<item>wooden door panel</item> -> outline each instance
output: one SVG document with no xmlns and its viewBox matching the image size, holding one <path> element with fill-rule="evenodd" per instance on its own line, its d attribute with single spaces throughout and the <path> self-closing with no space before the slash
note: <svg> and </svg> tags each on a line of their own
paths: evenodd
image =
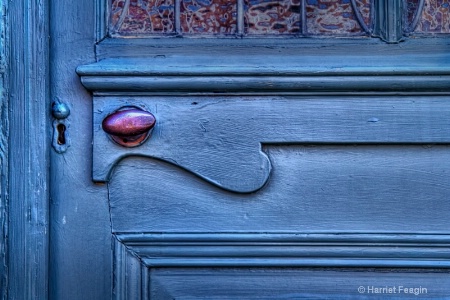
<svg viewBox="0 0 450 300">
<path fill-rule="evenodd" d="M 348 265 L 339 264 L 339 258 L 327 257 L 315 262 L 309 253 L 309 263 L 299 264 L 299 260 L 288 253 L 283 253 L 284 263 L 278 263 L 271 257 L 265 256 L 256 261 L 255 253 L 247 254 L 247 258 L 225 257 L 220 246 L 216 244 L 215 257 L 208 257 L 205 253 L 192 264 L 192 257 L 169 258 L 164 261 L 154 257 L 148 258 L 141 250 L 145 247 L 142 242 L 142 235 L 137 235 L 127 246 L 114 238 L 114 289 L 113 294 L 115 299 L 237 299 L 322 299 L 326 298 L 341 299 L 362 299 L 368 297 L 382 300 L 386 295 L 409 299 L 413 297 L 436 298 L 446 297 L 450 292 L 448 270 L 432 261 L 426 262 L 421 257 L 421 264 L 407 256 L 402 257 L 403 262 L 395 266 L 381 263 L 380 257 L 365 260 L 372 264 L 364 264 L 361 259 L 348 260 Z M 165 241 L 163 248 L 167 248 L 169 237 L 160 234 L 152 240 L 152 244 Z M 405 247 L 405 253 L 412 253 L 405 245 L 398 244 L 394 248 Z M 180 237 L 176 237 L 177 242 L 173 249 L 180 247 Z M 198 235 L 191 238 L 190 243 L 199 239 Z M 228 240 L 236 241 L 236 237 L 228 236 Z M 379 249 L 374 249 L 379 253 L 384 252 Z M 365 251 L 359 248 L 360 254 Z M 136 248 L 142 248 L 135 253 Z M 436 244 L 429 248 L 436 248 Z M 198 243 L 194 247 L 199 248 Z"/>
<path fill-rule="evenodd" d="M 364 267 L 380 280 L 378 272 L 384 268 L 399 271 L 400 278 L 413 280 L 425 269 L 431 271 L 425 281 L 441 280 L 442 274 L 431 270 L 448 270 L 450 234 L 447 218 L 449 191 L 447 180 L 450 164 L 450 124 L 447 118 L 450 102 L 447 96 L 397 95 L 371 96 L 324 95 L 320 96 L 294 95 L 251 96 L 247 95 L 178 95 L 156 96 L 147 91 L 142 95 L 126 89 L 123 95 L 103 90 L 94 97 L 93 179 L 108 182 L 112 236 L 114 244 L 115 286 L 116 299 L 189 297 L 201 297 L 194 282 L 205 280 L 215 286 L 220 282 L 231 289 L 226 296 L 221 288 L 211 288 L 202 295 L 222 297 L 265 298 L 271 292 L 277 297 L 310 297 L 308 291 L 292 286 L 287 295 L 279 284 L 304 276 L 310 268 L 341 268 L 331 272 L 324 269 L 311 271 L 312 276 L 323 276 L 329 282 L 335 282 L 334 273 L 345 271 L 350 283 L 358 279 L 356 268 Z M 115 143 L 102 128 L 103 119 L 123 107 L 135 107 L 153 113 L 157 121 L 150 138 L 143 145 L 133 148 L 125 148 Z M 343 298 L 362 296 L 348 284 L 338 290 L 331 286 L 311 292 L 317 297 L 330 294 Z M 257 272 L 270 272 L 278 268 L 271 289 L 254 289 L 255 283 L 261 279 Z M 241 282 L 241 289 L 233 289 L 230 272 L 237 272 L 249 282 Z M 171 270 L 182 267 L 192 280 L 183 281 Z M 386 279 L 395 283 L 399 276 Z M 297 268 L 283 273 L 282 268 Z"/>
<path fill-rule="evenodd" d="M 269 181 L 259 192 L 246 195 L 223 191 L 195 175 L 171 164 L 144 158 L 129 158 L 121 162 L 114 172 L 109 187 L 113 232 L 228 232 L 232 231 L 247 232 L 299 231 L 358 232 L 433 232 L 448 233 L 450 228 L 448 222 L 449 200 L 448 176 L 450 160 L 449 147 L 445 145 L 309 145 L 305 146 L 271 146 L 264 148 L 272 164 L 272 169 Z M 233 172 L 230 176 L 240 176 Z"/>
<path fill-rule="evenodd" d="M 450 105 L 447 97 L 335 97 L 312 98 L 287 96 L 257 97 L 223 97 L 219 96 L 201 97 L 129 97 L 94 97 L 94 140 L 93 179 L 99 181 L 107 181 L 115 164 L 122 158 L 135 155 L 156 158 L 175 164 L 224 189 L 240 193 L 247 193 L 257 191 L 266 183 L 270 175 L 271 164 L 266 155 L 261 150 L 261 145 L 294 144 L 312 145 L 317 144 L 424 144 L 433 143 L 444 144 L 450 142 L 450 123 L 447 117 Z M 102 129 L 102 120 L 119 108 L 134 106 L 153 113 L 157 121 L 151 137 L 147 143 L 135 148 L 125 148 L 114 143 Z M 390 148 L 389 152 L 396 152 Z M 336 168 L 335 164 L 329 168 Z"/>
<path fill-rule="evenodd" d="M 444 97 L 386 97 L 381 99 L 372 97 L 347 98 L 261 97 L 165 97 L 131 97 L 125 100 L 114 97 L 95 97 L 94 102 L 94 178 L 105 180 L 110 178 L 109 189 L 113 232 L 275 232 L 294 231 L 424 233 L 448 233 L 447 215 L 449 190 L 446 178 L 449 171 L 449 124 L 447 114 L 450 109 L 450 102 Z M 125 148 L 115 144 L 101 128 L 102 119 L 118 108 L 132 105 L 143 107 L 155 114 L 157 124 L 147 144 L 134 148 Z M 115 164 L 125 157 L 131 157 L 121 162 L 116 169 Z"/>
<path fill-rule="evenodd" d="M 34 172 L 36 179 L 50 181 L 50 233 L 42 232 L 50 258 L 49 283 L 41 282 L 41 289 L 49 288 L 50 299 L 109 299 L 112 292 L 115 299 L 186 299 L 361 298 L 358 286 L 401 286 L 427 289 L 426 296 L 443 297 L 450 295 L 448 280 L 450 235 L 448 218 L 450 191 L 448 187 L 450 131 L 449 43 L 445 38 L 413 38 L 395 46 L 372 38 L 367 28 L 367 38 L 229 38 L 221 39 L 120 37 L 108 28 L 109 0 L 71 1 L 57 0 L 33 24 L 38 28 L 50 20 L 51 30 L 44 29 L 38 38 L 45 42 L 50 35 L 50 54 L 32 46 L 23 60 L 18 53 L 10 57 L 44 68 L 49 60 L 50 80 L 35 80 L 36 76 L 22 76 L 29 81 L 50 82 L 42 89 L 45 100 L 32 99 L 42 113 L 48 111 L 52 102 L 65 102 L 71 111 L 66 124 L 67 147 L 62 151 L 52 151 L 50 165 L 45 158 L 39 163 L 50 168 L 47 173 Z M 151 137 L 139 147 L 125 148 L 114 143 L 101 127 L 104 118 L 118 109 L 131 106 L 154 113 L 157 121 Z M 32 130 L 29 123 L 22 132 L 52 131 L 52 121 L 47 120 Z M 34 203 L 15 215 L 33 217 Z M 28 13 L 24 27 L 39 14 L 40 10 L 24 10 Z M 391 38 L 386 35 L 383 39 L 396 43 L 407 31 Z M 180 1 L 175 1 L 174 12 L 179 15 Z M 21 6 L 15 5 L 15 15 L 21 16 Z M 115 1 L 134 6 L 136 1 Z M 21 112 L 20 121 L 30 114 Z M 386 11 L 391 12 L 395 5 L 391 3 Z M 35 38 L 35 29 L 26 36 Z M 47 216 L 35 220 L 38 225 Z"/>
<path fill-rule="evenodd" d="M 332 269 L 297 269 L 291 268 L 279 269 L 275 268 L 267 270 L 263 269 L 222 269 L 200 268 L 195 269 L 181 268 L 161 268 L 148 271 L 150 279 L 150 295 L 156 299 L 200 299 L 204 298 L 213 299 L 366 299 L 384 299 L 388 297 L 399 299 L 446 297 L 449 280 L 446 273 L 422 273 L 412 270 L 401 270 L 395 273 L 382 270 L 352 269 L 348 270 Z M 378 293 L 384 288 L 391 288 L 391 293 Z"/>
<path fill-rule="evenodd" d="M 275 268 L 272 291 L 276 297 L 326 297 L 330 295 L 343 298 L 362 296 L 352 288 L 299 291 L 293 285 L 286 295 L 281 285 L 299 276 L 300 286 L 308 281 L 304 276 L 323 276 L 328 283 L 336 282 L 335 273 L 344 272 L 350 281 L 358 277 L 356 268 L 364 268 L 373 279 L 384 269 L 400 273 L 398 278 L 411 279 L 430 271 L 426 281 L 445 276 L 450 266 L 450 233 L 447 218 L 449 191 L 447 180 L 449 167 L 450 124 L 448 116 L 450 105 L 445 67 L 436 67 L 436 61 L 447 60 L 442 54 L 424 54 L 424 60 L 415 59 L 413 47 L 386 49 L 378 45 L 380 51 L 387 51 L 385 57 L 374 50 L 369 61 L 362 55 L 354 57 L 345 43 L 330 57 L 327 49 L 322 50 L 323 61 L 312 47 L 305 46 L 306 55 L 299 61 L 296 47 L 264 56 L 265 47 L 260 45 L 255 56 L 240 52 L 222 64 L 220 56 L 201 54 L 183 55 L 183 50 L 192 53 L 197 49 L 173 50 L 178 54 L 166 55 L 158 48 L 153 59 L 126 58 L 108 59 L 78 68 L 82 83 L 93 92 L 93 180 L 107 183 L 114 253 L 115 295 L 118 300 L 152 297 L 157 299 L 206 297 L 267 298 L 270 289 L 255 290 L 260 272 L 272 272 Z M 103 119 L 126 106 L 149 111 L 156 117 L 156 124 L 149 139 L 139 147 L 125 148 L 115 143 L 102 128 Z M 229 287 L 227 296 L 220 287 L 197 293 L 196 280 Z M 230 279 L 235 271 L 244 278 L 240 289 L 234 287 Z M 186 272 L 191 280 L 182 281 L 174 271 Z M 395 61 L 407 51 L 411 55 L 395 66 Z M 99 48 L 119 45 L 108 43 Z M 404 64 L 407 59 L 416 67 Z M 333 272 L 322 268 L 336 268 Z M 252 295 L 241 292 L 248 289 Z"/>
<path fill-rule="evenodd" d="M 124 98 L 110 96 L 94 98 L 94 174 L 104 174 L 96 179 L 109 179 L 108 186 L 116 269 L 115 294 L 119 300 L 152 297 L 156 299 L 185 298 L 300 298 L 333 296 L 343 299 L 360 297 L 358 286 L 369 287 L 371 280 L 397 286 L 399 278 L 413 282 L 423 280 L 440 293 L 434 280 L 444 280 L 444 275 L 431 270 L 448 270 L 450 236 L 447 218 L 449 191 L 447 181 L 450 157 L 447 114 L 450 104 L 445 97 L 299 97 L 145 97 L 131 96 Z M 118 108 L 133 105 L 155 113 L 157 124 L 147 144 L 127 149 L 115 145 L 101 129 L 101 120 Z M 310 277 L 328 282 L 322 288 L 307 289 Z M 363 267 L 368 271 L 362 280 L 354 269 Z M 399 273 L 379 276 L 384 267 Z M 333 270 L 308 270 L 308 268 L 342 268 Z M 233 281 L 233 275 L 241 277 L 243 281 Z M 260 157 L 267 158 L 268 164 L 261 163 Z M 251 193 L 244 192 L 247 187 L 254 188 Z M 257 186 L 252 180 L 262 177 Z M 421 272 L 425 269 L 431 272 L 427 276 Z M 334 277 L 344 271 L 344 277 Z M 261 284 L 269 288 L 257 288 Z M 354 287 L 354 282 L 363 282 Z"/>
</svg>

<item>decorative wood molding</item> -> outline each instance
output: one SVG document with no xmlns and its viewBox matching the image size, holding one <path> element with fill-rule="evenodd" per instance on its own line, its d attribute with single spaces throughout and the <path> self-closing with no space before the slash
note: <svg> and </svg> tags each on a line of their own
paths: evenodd
<svg viewBox="0 0 450 300">
<path fill-rule="evenodd" d="M 117 240 L 114 234 L 112 238 L 114 255 L 114 267 L 113 299 L 121 300 L 128 299 L 140 299 L 144 300 L 149 299 L 149 269 L 145 266 L 137 255 L 124 244 Z"/>
<path fill-rule="evenodd" d="M 97 43 L 101 42 L 103 40 L 107 37 L 108 33 L 108 21 L 109 17 L 108 13 L 110 9 L 110 1 L 104 0 L 94 0 L 95 2 L 95 12 L 96 22 L 95 26 L 96 32 L 96 39 Z"/>
<path fill-rule="evenodd" d="M 14 167 L 9 169 L 9 224 L 8 239 L 9 245 L 8 274 L 9 280 L 8 299 L 48 299 L 49 233 L 49 136 L 49 72 L 49 31 L 48 16 L 49 4 L 48 0 L 37 1 L 31 0 L 9 1 L 7 10 L 8 30 L 7 38 L 8 88 L 10 126 L 9 143 L 9 164 Z"/>
<path fill-rule="evenodd" d="M 450 269 L 450 236 L 435 234 L 371 234 L 347 233 L 331 234 L 305 233 L 301 234 L 281 233 L 183 233 L 179 234 L 163 233 L 142 233 L 138 234 L 117 234 L 113 236 L 114 250 L 114 299 L 150 299 L 150 293 L 158 291 L 158 295 L 171 292 L 164 290 L 164 284 L 150 290 L 151 268 L 236 268 L 317 267 L 360 268 L 364 267 L 421 269 L 421 268 Z"/>
<path fill-rule="evenodd" d="M 255 192 L 266 183 L 271 169 L 269 160 L 261 150 L 261 143 L 448 143 L 450 139 L 441 128 L 447 127 L 443 95 L 450 95 L 450 52 L 417 53 L 409 48 L 380 54 L 348 55 L 352 45 L 341 45 L 335 55 L 314 56 L 308 48 L 302 57 L 291 48 L 276 54 L 260 54 L 219 57 L 188 53 L 184 55 L 170 54 L 144 58 L 109 58 L 93 64 L 78 67 L 77 71 L 84 86 L 94 93 L 94 145 L 93 180 L 108 181 L 114 165 L 123 158 L 131 155 L 145 156 L 173 163 L 224 189 L 242 193 Z M 125 106 L 136 106 L 155 114 L 157 121 L 152 137 L 141 147 L 125 149 L 114 144 L 101 129 L 101 123 L 106 116 Z M 430 129 L 427 136 L 408 135 L 402 125 L 383 121 L 370 128 L 365 120 L 356 121 L 361 114 L 393 121 L 391 116 L 383 117 L 393 106 L 402 107 L 392 113 L 414 127 L 440 123 L 444 127 Z M 417 124 L 431 107 L 429 101 L 440 107 L 428 121 Z M 326 107 L 323 118 L 311 120 L 311 113 Z M 333 132 L 332 136 L 313 136 L 319 127 L 322 132 Z M 240 173 L 246 180 L 233 181 L 233 173 Z M 416 100 L 421 106 L 421 112 L 409 105 Z M 419 98 L 418 95 L 442 95 L 438 98 Z M 338 137 L 332 129 L 345 125 Z M 394 96 L 387 101 L 377 102 L 381 96 Z M 323 96 L 320 105 L 310 97 Z M 388 138 L 380 132 L 391 132 Z M 399 63 L 399 53 L 403 57 Z M 411 94 L 413 98 L 403 98 Z"/>
<path fill-rule="evenodd" d="M 322 57 L 305 54 L 300 57 L 290 52 L 285 55 L 256 54 L 251 56 L 220 58 L 211 56 L 201 57 L 187 54 L 183 56 L 174 55 L 158 56 L 143 59 L 123 58 L 106 59 L 94 64 L 80 66 L 77 71 L 84 86 L 96 95 L 151 95 L 160 94 L 169 95 L 202 94 L 206 93 L 215 94 L 237 93 L 242 94 L 307 94 L 311 95 L 324 94 L 368 94 L 372 95 L 393 94 L 449 93 L 450 67 L 450 57 L 448 53 L 417 55 L 403 55 L 401 62 L 395 52 L 390 55 L 371 55 L 369 60 L 366 55 L 351 55 L 339 53 Z"/>
<path fill-rule="evenodd" d="M 400 42 L 403 38 L 404 34 L 404 9 L 407 9 L 403 6 L 404 1 L 380 0 L 375 0 L 374 5 L 374 26 L 373 35 L 377 37 L 388 43 L 396 43 Z"/>
<path fill-rule="evenodd" d="M 295 267 L 369 267 L 450 268 L 450 236 L 435 234 L 413 234 L 341 233 L 337 234 L 327 233 L 187 233 L 161 233 L 155 234 L 144 233 L 140 234 L 116 234 L 117 239 L 131 254 L 135 256 L 147 267 Z M 121 251 L 116 255 L 123 255 Z"/>
<path fill-rule="evenodd" d="M 348 95 L 357 94 L 385 94 L 394 93 L 415 94 L 435 92 L 446 93 L 450 91 L 448 83 L 450 79 L 449 75 L 435 76 L 403 76 L 399 77 L 389 76 L 328 76 L 324 77 L 310 76 L 288 76 L 284 77 L 266 76 L 257 78 L 242 76 L 210 76 L 206 78 L 200 78 L 196 76 L 172 77 L 166 77 L 164 75 L 147 77 L 127 76 L 114 77 L 110 76 L 98 76 L 84 77 L 82 81 L 85 87 L 93 90 L 97 90 L 96 95 L 110 95 L 167 94 L 175 95 L 188 93 L 192 94 L 209 93 L 232 93 L 256 95 L 303 94 L 344 94 Z"/>
</svg>

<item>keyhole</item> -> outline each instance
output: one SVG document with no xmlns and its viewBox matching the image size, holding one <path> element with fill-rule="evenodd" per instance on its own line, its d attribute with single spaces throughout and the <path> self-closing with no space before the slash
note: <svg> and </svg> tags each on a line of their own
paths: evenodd
<svg viewBox="0 0 450 300">
<path fill-rule="evenodd" d="M 57 143 L 60 145 L 64 145 L 66 143 L 65 134 L 66 126 L 63 124 L 58 124 L 57 127 L 58 134 Z"/>
</svg>

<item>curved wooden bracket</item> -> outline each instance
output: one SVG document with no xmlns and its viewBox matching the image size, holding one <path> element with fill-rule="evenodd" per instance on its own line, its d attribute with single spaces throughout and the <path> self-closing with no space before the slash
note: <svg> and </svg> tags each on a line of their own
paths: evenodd
<svg viewBox="0 0 450 300">
<path fill-rule="evenodd" d="M 223 189 L 239 193 L 252 193 L 263 187 L 271 174 L 271 163 L 262 149 L 262 144 L 294 144 L 429 143 L 450 143 L 450 132 L 442 129 L 448 127 L 448 97 L 420 97 L 420 93 L 448 93 L 450 72 L 447 63 L 436 66 L 427 63 L 431 59 L 414 60 L 416 64 L 394 69 L 380 64 L 362 74 L 359 68 L 348 67 L 338 71 L 300 66 L 296 69 L 287 69 L 277 74 L 272 74 L 276 68 L 258 67 L 266 71 L 256 75 L 257 64 L 246 69 L 229 68 L 225 74 L 218 73 L 221 68 L 186 68 L 175 60 L 173 69 L 165 66 L 169 73 L 161 73 L 164 67 L 149 63 L 141 64 L 112 60 L 78 68 L 84 86 L 94 91 L 93 166 L 93 180 L 103 182 L 108 181 L 115 166 L 121 159 L 131 156 L 142 156 L 166 161 L 189 171 Z M 107 116 L 121 108 L 130 106 L 137 107 L 154 115 L 157 121 L 151 136 L 145 143 L 134 148 L 127 148 L 116 144 L 102 128 L 102 122 Z M 202 69 L 213 73 L 201 75 Z M 222 96 L 214 92 L 220 88 Z M 399 92 L 405 96 L 398 97 Z"/>
<path fill-rule="evenodd" d="M 202 96 L 170 97 L 146 96 L 127 98 L 111 96 L 94 98 L 94 137 L 93 178 L 97 181 L 108 181 L 116 163 L 127 156 L 142 156 L 167 161 L 191 172 L 213 184 L 226 190 L 241 193 L 249 193 L 259 190 L 267 181 L 271 171 L 270 161 L 261 149 L 261 144 L 357 144 L 378 143 L 385 144 L 450 143 L 450 132 L 441 129 L 448 127 L 445 99 L 429 99 L 429 97 L 409 99 L 363 99 L 356 97 L 318 99 L 299 97 L 226 97 L 208 97 Z M 149 139 L 145 144 L 134 148 L 126 148 L 115 144 L 102 129 L 101 124 L 104 118 L 119 107 L 131 105 L 139 106 L 155 115 L 157 122 Z M 436 124 L 433 128 L 418 132 L 416 128 L 428 128 L 426 124 Z M 425 113 L 431 106 L 434 111 Z"/>
<path fill-rule="evenodd" d="M 245 128 L 241 121 L 237 120 L 239 115 L 233 109 L 228 116 L 221 100 L 215 103 L 202 103 L 177 99 L 166 100 L 162 99 L 136 98 L 123 100 L 100 97 L 95 99 L 94 132 L 94 158 L 93 177 L 94 181 L 103 182 L 108 181 L 115 166 L 121 159 L 131 156 L 143 156 L 166 161 L 189 171 L 209 182 L 226 190 L 242 193 L 254 192 L 259 189 L 265 184 L 269 177 L 271 166 L 269 159 L 262 151 L 260 142 L 249 137 L 253 134 L 253 128 Z M 114 143 L 104 131 L 101 125 L 104 118 L 121 106 L 132 105 L 136 106 L 137 102 L 145 110 L 153 113 L 158 120 L 148 141 L 136 148 L 126 148 Z"/>
</svg>

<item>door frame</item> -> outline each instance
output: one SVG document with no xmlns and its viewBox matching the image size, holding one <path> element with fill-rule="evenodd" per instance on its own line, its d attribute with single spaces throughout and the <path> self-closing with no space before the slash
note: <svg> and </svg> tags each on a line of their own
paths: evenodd
<svg viewBox="0 0 450 300">
<path fill-rule="evenodd" d="M 2 299 L 48 299 L 49 233 L 49 176 L 50 166 L 49 151 L 50 127 L 49 66 L 49 0 L 23 0 L 19 1 L 2 1 L 5 37 L 4 44 L 5 59 L 3 65 L 6 69 L 4 76 L 4 84 L 2 126 L 6 127 L 7 136 L 1 139 L 2 146 L 7 148 L 8 157 L 2 164 L 2 201 L 6 198 L 8 202 L 7 211 L 8 218 L 6 236 L 7 248 L 6 252 L 7 268 L 2 280 L 8 284 L 0 294 Z M 3 188 L 3 182 L 7 184 L 7 189 Z M 3 141 L 7 141 L 7 145 L 3 145 Z"/>
</svg>

